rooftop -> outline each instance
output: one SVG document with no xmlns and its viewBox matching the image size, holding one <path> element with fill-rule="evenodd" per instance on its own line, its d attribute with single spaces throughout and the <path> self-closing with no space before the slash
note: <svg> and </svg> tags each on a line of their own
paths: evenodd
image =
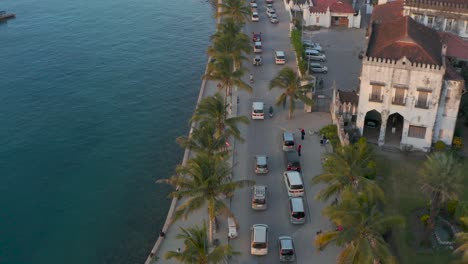
<svg viewBox="0 0 468 264">
<path fill-rule="evenodd" d="M 404 16 L 397 20 L 384 23 L 373 23 L 372 29 L 366 55 L 370 57 L 398 60 L 405 57 L 412 62 L 436 65 L 442 65 L 442 44 L 439 36 L 436 31 L 418 23 L 408 16 Z"/>
<path fill-rule="evenodd" d="M 330 12 L 341 13 L 350 13 L 354 14 L 356 12 L 355 11 L 351 5 L 347 2 L 343 2 L 338 0 L 313 0 L 313 6 L 309 9 L 311 13 L 323 13 L 327 12 L 328 7 L 330 8 Z"/>
<path fill-rule="evenodd" d="M 446 44 L 447 46 L 446 56 L 451 57 L 453 57 L 461 59 L 468 60 L 468 40 L 464 40 L 460 37 L 454 34 L 447 32 L 439 32 L 439 34 L 442 40 L 442 42 Z"/>
<path fill-rule="evenodd" d="M 399 1 L 387 2 L 387 3 L 375 6 L 372 12 L 371 19 L 371 23 L 375 22 L 376 23 L 381 23 L 390 22 L 398 19 L 402 17 L 403 17 L 403 6 L 404 2 L 401 0 L 397 0 Z"/>
</svg>

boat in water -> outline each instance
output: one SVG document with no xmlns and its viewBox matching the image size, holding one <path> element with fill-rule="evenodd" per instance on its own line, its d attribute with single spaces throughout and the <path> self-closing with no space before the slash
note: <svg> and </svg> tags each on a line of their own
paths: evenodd
<svg viewBox="0 0 468 264">
<path fill-rule="evenodd" d="M 16 15 L 12 13 L 8 13 L 5 11 L 0 11 L 0 21 L 9 20 L 7 19 L 15 18 L 16 16 Z"/>
</svg>

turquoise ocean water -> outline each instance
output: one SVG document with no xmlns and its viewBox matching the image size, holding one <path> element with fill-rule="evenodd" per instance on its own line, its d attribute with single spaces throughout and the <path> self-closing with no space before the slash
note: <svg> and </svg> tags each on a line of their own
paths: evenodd
<svg viewBox="0 0 468 264">
<path fill-rule="evenodd" d="M 142 263 L 149 252 L 165 219 L 170 200 L 166 197 L 169 187 L 154 184 L 154 180 L 170 176 L 176 164 L 181 163 L 183 152 L 175 143 L 175 137 L 187 134 L 189 117 L 193 111 L 206 61 L 206 49 L 215 26 L 211 6 L 204 1 L 120 0 L 7 0 L 0 2 L 0 8 L 16 13 L 18 18 L 0 24 L 0 263 L 14 264 L 111 263 Z"/>
</svg>

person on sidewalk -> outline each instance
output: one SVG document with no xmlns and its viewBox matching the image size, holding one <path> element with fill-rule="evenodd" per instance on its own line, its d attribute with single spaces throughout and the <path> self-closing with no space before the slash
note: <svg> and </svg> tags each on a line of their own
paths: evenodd
<svg viewBox="0 0 468 264">
<path fill-rule="evenodd" d="M 301 140 L 304 140 L 305 135 L 305 131 L 303 127 L 301 130 Z"/>
<path fill-rule="evenodd" d="M 301 156 L 301 153 L 302 145 L 299 144 L 297 149 L 298 155 L 299 156 Z"/>
</svg>

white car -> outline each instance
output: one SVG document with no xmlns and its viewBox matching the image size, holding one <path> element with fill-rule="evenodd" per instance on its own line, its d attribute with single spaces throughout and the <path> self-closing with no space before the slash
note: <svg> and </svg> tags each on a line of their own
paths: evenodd
<svg viewBox="0 0 468 264">
<path fill-rule="evenodd" d="M 258 12 L 252 12 L 251 21 L 254 22 L 258 22 L 259 20 L 259 16 Z"/>
<path fill-rule="evenodd" d="M 273 3 L 269 3 L 268 5 L 267 3 L 267 10 L 268 8 L 275 9 L 273 7 Z"/>
<path fill-rule="evenodd" d="M 276 24 L 280 22 L 279 21 L 278 18 L 276 14 L 272 14 L 270 17 L 270 21 L 272 24 Z"/>
<path fill-rule="evenodd" d="M 274 14 L 276 14 L 276 11 L 272 8 L 267 8 L 266 13 L 268 17 L 270 17 Z"/>
<path fill-rule="evenodd" d="M 258 7 L 257 3 L 254 2 L 250 4 L 251 8 L 253 9 L 257 9 Z"/>
</svg>

